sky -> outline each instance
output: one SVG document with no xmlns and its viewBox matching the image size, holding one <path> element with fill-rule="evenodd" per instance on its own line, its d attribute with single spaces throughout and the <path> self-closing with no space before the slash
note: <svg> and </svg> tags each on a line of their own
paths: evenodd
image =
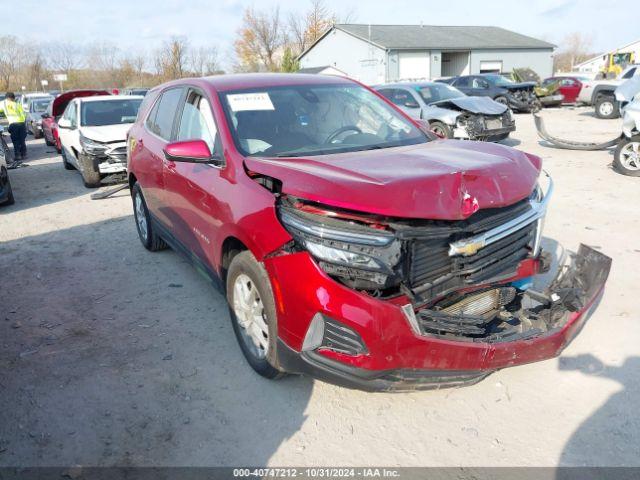
<svg viewBox="0 0 640 480">
<path fill-rule="evenodd" d="M 23 40 L 45 43 L 52 40 L 71 41 L 81 44 L 109 41 L 124 51 L 153 51 L 164 40 L 174 35 L 186 36 L 193 46 L 217 45 L 223 64 L 231 64 L 233 38 L 241 23 L 244 8 L 251 6 L 260 9 L 280 8 L 281 15 L 286 16 L 289 12 L 304 11 L 310 4 L 304 0 L 263 0 L 259 1 L 229 0 L 66 0 L 24 0 L 18 2 L 0 0 L 1 9 L 6 12 L 11 4 L 20 10 L 14 18 L 20 21 L 2 22 L 2 34 L 14 35 Z M 356 23 L 447 25 L 488 25 L 497 26 L 559 44 L 567 33 L 580 32 L 591 37 L 593 50 L 598 53 L 616 48 L 640 39 L 640 30 L 637 20 L 615 21 L 624 17 L 632 19 L 638 0 L 531 0 L 526 1 L 462 0 L 449 1 L 413 0 L 325 0 L 327 7 L 341 16 L 350 14 Z"/>
</svg>

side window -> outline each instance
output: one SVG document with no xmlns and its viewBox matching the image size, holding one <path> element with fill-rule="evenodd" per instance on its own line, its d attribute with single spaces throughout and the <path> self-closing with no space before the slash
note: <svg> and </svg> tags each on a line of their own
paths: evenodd
<svg viewBox="0 0 640 480">
<path fill-rule="evenodd" d="M 454 82 L 454 86 L 459 87 L 465 88 L 469 88 L 470 86 L 470 78 L 468 77 L 462 77 L 458 79 Z"/>
<path fill-rule="evenodd" d="M 69 121 L 72 127 L 77 127 L 77 117 L 76 113 L 77 109 L 77 103 L 76 101 L 72 101 L 67 107 L 62 117 Z"/>
<path fill-rule="evenodd" d="M 147 120 L 146 124 L 150 131 L 165 140 L 169 141 L 171 137 L 174 120 L 179 103 L 183 90 L 182 88 L 174 88 L 163 92 L 161 96 L 152 110 Z"/>
<path fill-rule="evenodd" d="M 489 88 L 489 85 L 487 81 L 481 78 L 477 77 L 475 77 L 472 84 L 472 88 L 480 89 L 484 89 Z"/>
<path fill-rule="evenodd" d="M 393 101 L 393 99 L 394 89 L 382 89 L 377 91 L 379 92 L 379 93 L 391 101 Z"/>
<path fill-rule="evenodd" d="M 177 136 L 177 140 L 187 140 L 200 139 L 205 141 L 213 154 L 220 154 L 220 149 L 217 144 L 218 140 L 217 129 L 213 116 L 211 107 L 207 98 L 195 91 L 190 91 L 182 112 Z"/>
<path fill-rule="evenodd" d="M 622 78 L 624 79 L 628 79 L 633 77 L 635 73 L 636 69 L 635 67 L 630 69 L 629 70 L 629 71 L 624 74 Z"/>
</svg>

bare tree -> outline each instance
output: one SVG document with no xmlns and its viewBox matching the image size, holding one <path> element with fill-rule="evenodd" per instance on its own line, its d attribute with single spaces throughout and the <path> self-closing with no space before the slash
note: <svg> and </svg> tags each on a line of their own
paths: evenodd
<svg viewBox="0 0 640 480">
<path fill-rule="evenodd" d="M 22 65 L 22 61 L 24 57 L 24 48 L 14 36 L 4 36 L 0 38 L 0 79 L 3 90 L 9 90 L 10 87 L 15 80 L 19 70 Z"/>
<path fill-rule="evenodd" d="M 279 8 L 269 11 L 258 11 L 252 8 L 247 8 L 244 13 L 243 24 L 238 31 L 238 37 L 234 43 L 234 47 L 237 58 L 237 68 L 241 70 L 258 70 L 275 71 L 279 70 L 282 51 L 287 39 L 285 30 L 280 18 Z"/>
<path fill-rule="evenodd" d="M 183 78 L 186 72 L 188 52 L 188 40 L 184 37 L 177 37 L 173 36 L 169 41 L 164 42 L 163 46 L 156 52 L 154 60 L 155 68 L 158 75 L 164 80 Z"/>
<path fill-rule="evenodd" d="M 574 32 L 565 36 L 558 51 L 554 57 L 554 71 L 571 71 L 575 65 L 580 63 L 594 56 L 592 52 L 592 39 L 588 36 L 579 32 Z"/>
<path fill-rule="evenodd" d="M 194 75 L 199 76 L 205 76 L 212 75 L 220 71 L 220 67 L 218 57 L 218 49 L 215 47 L 206 47 L 202 46 L 197 48 L 192 48 L 190 54 L 190 67 Z"/>
<path fill-rule="evenodd" d="M 290 13 L 288 20 L 289 38 L 289 46 L 294 55 L 298 56 L 308 48 L 315 42 L 328 30 L 338 22 L 347 23 L 353 20 L 354 15 L 353 11 L 349 11 L 344 17 L 340 17 L 335 13 L 330 11 L 323 0 L 311 0 L 309 9 L 304 14 L 294 13 Z"/>
<path fill-rule="evenodd" d="M 46 50 L 46 56 L 49 68 L 64 73 L 70 74 L 71 71 L 82 67 L 82 49 L 77 45 L 70 42 L 57 42 L 49 45 Z"/>
</svg>

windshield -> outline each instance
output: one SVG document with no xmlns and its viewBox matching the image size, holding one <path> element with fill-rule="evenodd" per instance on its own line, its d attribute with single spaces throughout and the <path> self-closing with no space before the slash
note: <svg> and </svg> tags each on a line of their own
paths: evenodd
<svg viewBox="0 0 640 480">
<path fill-rule="evenodd" d="M 491 83 L 495 86 L 509 86 L 513 84 L 514 82 L 500 75 L 484 75 L 485 78 Z"/>
<path fill-rule="evenodd" d="M 393 147 L 427 142 L 429 138 L 411 122 L 399 114 L 375 94 L 356 84 L 331 84 L 272 87 L 224 93 L 220 95 L 238 149 L 245 155 L 292 157 L 302 155 L 321 155 Z"/>
<path fill-rule="evenodd" d="M 46 98 L 48 99 L 36 100 L 35 100 L 31 102 L 30 111 L 33 112 L 42 113 L 46 111 L 48 106 L 52 101 L 52 99 Z"/>
<path fill-rule="evenodd" d="M 81 126 L 104 126 L 108 125 L 132 123 L 136 120 L 138 110 L 142 101 L 141 99 L 128 99 L 124 100 L 115 100 L 93 101 L 83 102 L 81 108 Z"/>
<path fill-rule="evenodd" d="M 425 103 L 430 104 L 437 102 L 456 98 L 465 97 L 466 95 L 457 89 L 449 85 L 442 83 L 437 83 L 419 87 L 418 90 Z"/>
</svg>

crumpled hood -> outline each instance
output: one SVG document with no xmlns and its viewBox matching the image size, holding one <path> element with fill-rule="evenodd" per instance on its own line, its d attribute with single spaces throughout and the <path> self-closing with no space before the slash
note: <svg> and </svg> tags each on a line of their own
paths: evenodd
<svg viewBox="0 0 640 480">
<path fill-rule="evenodd" d="M 515 83 L 507 85 L 500 85 L 500 88 L 504 88 L 508 90 L 522 90 L 529 89 L 533 90 L 537 83 L 533 82 L 521 82 L 519 83 Z"/>
<path fill-rule="evenodd" d="M 463 199 L 469 195 L 476 199 L 480 209 L 507 206 L 528 197 L 534 189 L 541 167 L 539 158 L 499 144 L 449 140 L 438 140 L 424 144 L 395 148 L 301 158 L 271 158 L 249 157 L 245 159 L 247 168 L 251 171 L 279 179 L 284 193 L 336 207 L 393 217 L 404 218 L 459 220 L 468 217 L 463 212 Z"/>
<path fill-rule="evenodd" d="M 469 112 L 478 114 L 497 115 L 501 115 L 507 110 L 507 106 L 499 103 L 488 97 L 468 96 L 470 97 L 461 97 L 445 100 L 431 104 L 431 105 L 443 108 L 450 108 L 449 104 Z"/>
<path fill-rule="evenodd" d="M 81 133 L 88 138 L 100 142 L 113 142 L 120 141 L 124 142 L 126 139 L 126 134 L 133 124 L 129 123 L 124 124 L 120 124 L 104 126 L 94 127 L 85 126 L 81 127 Z"/>
</svg>

